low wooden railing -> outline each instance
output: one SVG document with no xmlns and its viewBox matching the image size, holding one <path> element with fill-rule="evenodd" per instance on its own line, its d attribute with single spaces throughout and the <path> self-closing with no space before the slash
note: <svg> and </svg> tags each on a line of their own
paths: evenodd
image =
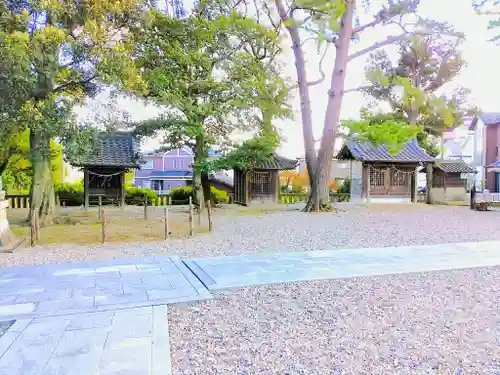
<svg viewBox="0 0 500 375">
<path fill-rule="evenodd" d="M 13 209 L 22 208 L 29 208 L 30 206 L 30 196 L 28 195 L 6 195 L 6 199 L 9 203 L 9 208 Z"/>
<path fill-rule="evenodd" d="M 280 204 L 292 204 L 302 202 L 307 202 L 308 198 L 308 194 L 286 193 L 280 193 Z M 350 194 L 346 193 L 330 193 L 330 202 L 346 202 L 350 201 Z"/>
</svg>

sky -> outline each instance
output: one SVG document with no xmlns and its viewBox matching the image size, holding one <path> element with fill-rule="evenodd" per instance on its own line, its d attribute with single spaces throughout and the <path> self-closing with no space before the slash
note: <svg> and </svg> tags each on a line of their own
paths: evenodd
<svg viewBox="0 0 500 375">
<path fill-rule="evenodd" d="M 476 105 L 483 111 L 500 111 L 499 93 L 500 89 L 500 74 L 497 73 L 500 60 L 500 47 L 487 41 L 491 35 L 487 29 L 488 19 L 484 16 L 477 15 L 473 9 L 470 0 L 420 0 L 419 15 L 433 19 L 451 23 L 457 30 L 466 34 L 466 42 L 461 46 L 467 65 L 455 80 L 444 88 L 444 92 L 451 91 L 457 87 L 463 86 L 472 89 L 471 104 Z M 294 119 L 286 122 L 276 121 L 284 140 L 277 152 L 284 156 L 295 158 L 303 155 L 302 129 L 300 119 L 300 108 L 297 93 L 293 93 L 291 103 L 295 113 Z M 335 53 L 332 47 L 325 59 L 323 65 L 327 78 L 322 84 L 311 87 L 310 91 L 315 138 L 319 138 L 323 127 L 327 96 Z M 119 107 L 128 110 L 132 120 L 140 120 L 158 115 L 158 109 L 152 106 L 145 106 L 140 102 L 129 99 L 120 100 Z M 357 118 L 361 107 L 369 102 L 360 93 L 347 93 L 343 100 L 341 118 Z M 346 89 L 361 86 L 364 82 L 364 67 L 368 55 L 352 61 L 347 68 Z M 369 45 L 375 41 L 384 39 L 388 35 L 396 35 L 394 31 L 381 27 L 363 33 L 359 42 L 353 44 L 350 51 L 353 52 Z M 305 46 L 309 81 L 319 77 L 318 67 L 319 55 L 316 44 L 312 42 Z M 294 81 L 296 76 L 292 50 L 285 39 L 283 61 L 287 62 L 283 68 L 283 73 Z M 159 146 L 159 139 L 152 139 L 145 142 L 142 147 L 144 151 L 153 150 Z M 386 0 L 371 0 L 372 9 L 378 9 Z M 78 115 L 83 116 L 89 111 L 81 110 Z M 388 47 L 388 52 L 395 52 L 395 47 Z M 362 16 L 366 20 L 370 19 L 368 14 Z M 106 100 L 105 95 L 98 100 Z"/>
</svg>

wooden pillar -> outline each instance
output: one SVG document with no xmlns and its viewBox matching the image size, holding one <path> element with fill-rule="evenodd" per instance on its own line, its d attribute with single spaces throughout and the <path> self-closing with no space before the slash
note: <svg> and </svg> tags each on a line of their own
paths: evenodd
<svg viewBox="0 0 500 375">
<path fill-rule="evenodd" d="M 84 206 L 85 210 L 88 210 L 89 206 L 89 173 L 87 168 L 85 168 L 84 171 Z"/>
<path fill-rule="evenodd" d="M 371 185 L 370 178 L 371 170 L 370 165 L 367 165 L 366 168 L 366 203 L 370 203 L 370 191 Z"/>
<path fill-rule="evenodd" d="M 426 202 L 427 204 L 431 204 L 433 203 L 431 194 L 431 190 L 433 185 L 433 164 L 429 163 L 426 166 Z"/>
<path fill-rule="evenodd" d="M 411 199 L 413 203 L 417 203 L 418 199 L 417 200 L 418 194 L 418 169 L 420 168 L 416 167 L 412 175 L 411 194 Z"/>
<path fill-rule="evenodd" d="M 123 208 L 125 207 L 125 171 L 123 171 L 120 175 L 120 207 Z"/>
<path fill-rule="evenodd" d="M 250 179 L 249 181 L 249 176 L 248 172 L 244 172 L 242 180 L 243 180 L 243 189 L 244 187 L 243 196 L 243 204 L 247 206 L 250 204 L 249 199 L 249 185 Z"/>
</svg>

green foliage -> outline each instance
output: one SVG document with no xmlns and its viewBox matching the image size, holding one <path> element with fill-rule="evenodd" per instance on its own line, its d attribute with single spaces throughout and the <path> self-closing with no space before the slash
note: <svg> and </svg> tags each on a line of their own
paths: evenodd
<svg viewBox="0 0 500 375">
<path fill-rule="evenodd" d="M 419 125 L 427 134 L 440 135 L 448 128 L 460 124 L 463 117 L 472 111 L 467 102 L 469 90 L 460 87 L 450 96 L 438 95 L 437 91 L 444 85 L 454 79 L 466 64 L 458 47 L 464 39 L 458 33 L 455 38 L 447 38 L 436 36 L 418 36 L 400 44 L 400 58 L 395 66 L 385 51 L 379 51 L 371 55 L 370 62 L 366 69 L 366 76 L 372 85 L 363 90 L 376 101 L 383 100 L 390 104 L 395 114 L 399 117 L 403 115 L 410 124 Z"/>
<path fill-rule="evenodd" d="M 210 191 L 211 189 L 212 201 L 217 204 L 222 203 L 228 203 L 229 201 L 229 197 L 226 191 L 217 189 L 215 187 L 211 186 Z"/>
<path fill-rule="evenodd" d="M 498 29 L 500 26 L 500 13 L 499 6 L 500 4 L 498 0 L 473 0 L 473 6 L 478 14 L 484 15 L 489 18 L 488 30 L 491 30 L 493 35 L 490 40 L 491 41 L 498 44 L 500 41 L 500 34 L 498 34 Z"/>
<path fill-rule="evenodd" d="M 32 180 L 32 166 L 30 157 L 29 132 L 28 130 L 14 137 L 15 141 L 11 145 L 10 156 L 2 175 L 4 186 L 8 194 L 28 194 Z M 52 141 L 50 144 L 50 149 L 52 161 L 52 179 L 56 185 L 62 182 L 63 157 L 62 146 Z"/>
<path fill-rule="evenodd" d="M 187 204 L 189 200 L 189 197 L 192 197 L 192 193 L 193 191 L 191 186 L 184 186 L 182 187 L 172 188 L 169 193 L 171 202 L 173 204 Z"/>
<path fill-rule="evenodd" d="M 338 191 L 339 194 L 350 194 L 351 184 L 351 180 L 348 178 L 344 180 L 344 181 L 340 187 Z"/>
<path fill-rule="evenodd" d="M 55 185 L 55 191 L 58 196 L 61 203 L 67 206 L 80 206 L 84 205 L 84 189 L 83 180 L 73 183 L 63 183 Z"/>
<path fill-rule="evenodd" d="M 215 167 L 207 161 L 207 150 L 214 145 L 220 146 L 230 143 L 230 136 L 237 131 L 251 131 L 272 127 L 271 122 L 273 118 L 290 116 L 291 110 L 285 106 L 288 90 L 282 79 L 251 51 L 266 50 L 271 55 L 279 47 L 277 35 L 272 29 L 267 29 L 255 21 L 221 5 L 222 3 L 203 0 L 198 2 L 189 17 L 180 19 L 158 12 L 152 12 L 148 25 L 137 34 L 137 49 L 135 53 L 148 87 L 148 98 L 168 109 L 168 114 L 135 125 L 136 133 L 142 136 L 150 136 L 165 131 L 164 148 L 187 146 L 195 151 L 195 175 Z M 245 144 L 241 152 L 246 156 L 231 154 L 229 163 L 241 163 L 255 153 L 248 150 L 267 148 L 268 137 L 265 141 L 253 140 Z"/>
<path fill-rule="evenodd" d="M 118 88 L 141 92 L 145 89 L 131 53 L 133 38 L 129 25 L 136 24 L 141 20 L 147 10 L 145 0 L 112 0 L 71 2 L 54 0 L 25 0 L 2 2 L 0 6 L 0 134 L 2 141 L 0 148 L 0 164 L 5 163 L 12 138 L 26 129 L 30 130 L 31 161 L 37 181 L 32 181 L 33 204 L 44 209 L 39 211 L 41 216 L 51 216 L 54 202 L 50 197 L 52 189 L 48 168 L 50 164 L 50 140 L 56 137 L 68 144 L 67 151 L 68 155 L 81 149 L 75 145 L 88 137 L 79 136 L 80 130 L 75 124 L 73 106 L 83 101 L 87 95 L 95 94 L 103 84 L 111 84 Z"/>
<path fill-rule="evenodd" d="M 147 198 L 147 204 L 150 205 L 156 203 L 158 197 L 156 192 L 154 190 L 142 188 L 134 187 L 126 187 L 125 192 L 125 200 L 126 204 L 131 205 L 144 205 L 145 195 Z"/>
<path fill-rule="evenodd" d="M 170 190 L 170 198 L 173 205 L 182 204 L 187 204 L 193 192 L 192 186 L 184 186 L 182 187 L 174 188 Z M 227 192 L 214 188 L 216 187 L 210 186 L 211 194 L 211 198 L 212 202 L 217 204 L 222 203 L 229 203 L 229 197 Z"/>
<path fill-rule="evenodd" d="M 365 111 L 362 120 L 356 121 L 343 121 L 342 125 L 349 129 L 350 135 L 362 141 L 368 141 L 377 145 L 386 145 L 389 151 L 396 154 L 404 145 L 408 141 L 415 138 L 422 130 L 419 126 L 412 125 L 400 118 L 396 118 L 390 115 L 379 114 L 377 115 L 371 115 Z"/>
</svg>

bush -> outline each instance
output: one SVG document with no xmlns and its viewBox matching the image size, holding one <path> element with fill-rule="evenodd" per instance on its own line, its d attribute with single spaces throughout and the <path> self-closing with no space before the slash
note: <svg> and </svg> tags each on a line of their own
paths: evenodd
<svg viewBox="0 0 500 375">
<path fill-rule="evenodd" d="M 157 194 L 154 190 L 142 188 L 134 187 L 125 187 L 125 203 L 128 205 L 140 205 L 138 206 L 144 205 L 144 197 L 146 194 L 147 198 L 148 205 L 153 205 L 157 200 Z"/>
<path fill-rule="evenodd" d="M 348 177 L 342 184 L 339 190 L 338 189 L 338 193 L 345 194 L 350 194 L 351 181 Z"/>
<path fill-rule="evenodd" d="M 170 198 L 173 205 L 180 204 L 187 204 L 191 195 L 192 197 L 192 186 L 186 186 L 182 187 L 174 188 L 170 190 Z M 217 204 L 220 203 L 229 203 L 229 198 L 227 192 L 215 188 L 215 187 L 211 186 L 211 198 L 212 202 Z"/>
<path fill-rule="evenodd" d="M 55 185 L 55 190 L 58 197 L 62 205 L 63 203 L 67 206 L 80 206 L 84 204 L 84 191 L 83 180 L 73 183 L 63 183 Z"/>
<path fill-rule="evenodd" d="M 189 197 L 192 196 L 192 187 L 190 186 L 185 186 L 181 187 L 173 188 L 170 191 L 170 198 L 171 204 L 175 205 L 186 204 L 189 202 Z"/>
<path fill-rule="evenodd" d="M 211 199 L 214 203 L 218 204 L 219 203 L 228 203 L 229 201 L 229 197 L 226 191 L 217 189 L 215 187 L 211 186 Z"/>
</svg>

